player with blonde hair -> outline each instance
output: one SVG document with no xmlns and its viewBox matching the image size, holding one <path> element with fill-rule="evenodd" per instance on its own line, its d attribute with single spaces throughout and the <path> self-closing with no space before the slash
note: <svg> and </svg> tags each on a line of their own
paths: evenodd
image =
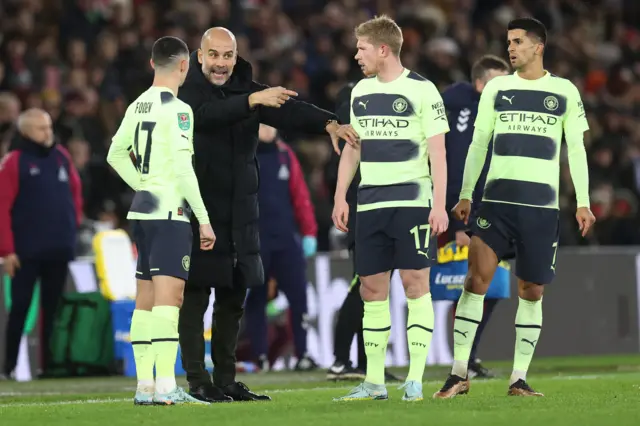
<svg viewBox="0 0 640 426">
<path fill-rule="evenodd" d="M 404 386 L 404 400 L 417 401 L 423 398 L 422 379 L 433 330 L 434 315 L 429 285 L 429 270 L 435 259 L 437 248 L 434 237 L 448 229 L 448 216 L 445 209 L 446 179 L 445 135 L 449 128 L 441 96 L 433 83 L 403 66 L 399 57 L 403 41 L 401 28 L 388 16 L 379 16 L 356 27 L 357 51 L 355 57 L 366 77 L 353 88 L 351 99 L 351 132 L 345 132 L 346 145 L 341 155 L 333 216 L 334 223 L 339 230 L 347 231 L 349 208 L 345 195 L 359 164 L 362 177 L 358 191 L 356 229 L 356 272 L 362 281 L 360 292 L 364 302 L 363 333 L 367 363 L 366 380 L 340 400 L 388 399 L 384 371 L 387 345 L 391 326 L 389 303 L 390 271 L 399 269 L 408 303 L 407 335 L 410 355 L 410 370 Z"/>
</svg>

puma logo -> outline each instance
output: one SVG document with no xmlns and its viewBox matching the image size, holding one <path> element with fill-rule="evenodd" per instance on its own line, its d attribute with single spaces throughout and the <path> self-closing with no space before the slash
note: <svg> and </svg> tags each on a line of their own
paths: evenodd
<svg viewBox="0 0 640 426">
<path fill-rule="evenodd" d="M 463 332 L 457 329 L 454 329 L 454 334 L 457 333 L 461 335 L 466 338 L 467 338 L 468 331 Z"/>
<path fill-rule="evenodd" d="M 365 109 L 367 108 L 367 104 L 369 101 L 367 100 L 366 102 L 360 101 L 357 103 Z"/>
<path fill-rule="evenodd" d="M 509 98 L 503 95 L 502 98 L 503 100 L 507 100 L 511 105 L 512 103 L 512 99 L 516 96 L 514 95 L 510 97 L 512 98 Z"/>
<path fill-rule="evenodd" d="M 428 252 L 425 252 L 421 250 L 418 250 L 417 253 L 426 257 L 429 258 Z"/>
<path fill-rule="evenodd" d="M 522 338 L 521 341 L 522 341 L 529 344 L 533 347 L 535 348 L 535 343 L 538 341 L 536 340 L 531 341 L 524 338 Z"/>
</svg>

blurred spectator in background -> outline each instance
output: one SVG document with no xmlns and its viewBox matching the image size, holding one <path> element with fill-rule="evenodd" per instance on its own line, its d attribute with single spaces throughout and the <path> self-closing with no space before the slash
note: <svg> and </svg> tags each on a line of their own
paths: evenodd
<svg viewBox="0 0 640 426">
<path fill-rule="evenodd" d="M 8 152 L 12 139 L 15 133 L 15 126 L 21 110 L 20 100 L 14 94 L 7 92 L 2 92 L 0 95 L 0 158 Z"/>
<path fill-rule="evenodd" d="M 77 138 L 87 141 L 92 154 L 83 177 L 92 181 L 86 212 L 88 218 L 127 228 L 124 216 L 130 201 L 130 192 L 104 164 L 104 154 L 124 111 L 124 107 L 150 85 L 152 76 L 148 60 L 152 41 L 161 35 L 175 35 L 187 41 L 192 49 L 198 49 L 202 32 L 211 26 L 224 25 L 236 34 L 239 53 L 252 65 L 254 78 L 272 86 L 284 86 L 299 93 L 299 98 L 331 110 L 340 88 L 361 74 L 354 60 L 353 27 L 376 14 L 388 13 L 402 26 L 405 40 L 401 59 L 405 65 L 428 78 L 442 89 L 468 75 L 472 63 L 484 53 L 506 57 L 504 28 L 512 17 L 535 15 L 549 28 L 550 38 L 544 60 L 548 70 L 575 83 L 581 91 L 591 129 L 586 138 L 592 163 L 607 163 L 594 153 L 603 146 L 612 152 L 607 170 L 593 171 L 592 190 L 607 182 L 616 191 L 627 190 L 625 197 L 637 204 L 640 191 L 638 152 L 640 140 L 640 2 L 633 0 L 395 0 L 3 0 L 0 4 L 0 92 L 11 93 L 19 108 L 41 106 L 50 113 L 63 144 Z M 324 171 L 330 157 L 327 138 L 309 139 L 278 129 L 298 154 L 309 186 L 319 226 L 318 250 L 328 250 L 332 198 L 329 177 Z M 578 239 L 573 223 L 574 197 L 567 170 L 563 175 L 561 192 L 563 222 L 561 244 L 629 244 L 630 239 L 603 235 L 585 240 Z M 611 215 L 610 222 L 624 222 L 626 227 L 640 229 L 639 211 L 632 209 L 623 215 Z M 7 134 L 3 122 L 4 101 L 0 101 L 0 154 L 7 149 Z"/>
<path fill-rule="evenodd" d="M 267 300 L 269 300 L 266 310 L 267 324 L 267 359 L 272 368 L 277 368 L 279 359 L 286 366 L 290 366 L 290 361 L 293 357 L 295 352 L 295 347 L 292 329 L 291 318 L 291 308 L 284 296 L 278 293 L 278 285 L 275 279 L 271 278 L 267 283 Z M 262 371 L 259 365 L 255 363 L 255 359 L 252 342 L 253 333 L 249 330 L 246 315 L 242 324 L 236 353 L 238 361 L 237 366 L 237 370 L 249 368 L 252 371 Z"/>
<path fill-rule="evenodd" d="M 51 119 L 44 110 L 31 109 L 19 115 L 17 127 L 19 133 L 17 148 L 5 156 L 0 166 L 0 254 L 4 259 L 4 270 L 11 278 L 11 293 L 12 307 L 8 317 L 5 347 L 6 354 L 3 374 L 11 375 L 16 366 L 19 346 L 36 281 L 40 280 L 43 326 L 43 364 L 46 372 L 49 358 L 48 345 L 53 325 L 55 311 L 66 281 L 69 263 L 75 256 L 75 249 L 77 228 L 82 219 L 82 191 L 80 179 L 67 150 L 55 142 Z"/>
<path fill-rule="evenodd" d="M 317 368 L 317 364 L 307 353 L 307 337 L 305 319 L 307 312 L 307 291 L 306 258 L 315 255 L 317 244 L 316 238 L 317 228 L 313 207 L 310 201 L 309 192 L 296 156 L 289 146 L 279 137 L 275 128 L 261 124 L 259 130 L 259 143 L 257 152 L 260 169 L 259 204 L 260 216 L 260 236 L 261 256 L 267 283 L 270 277 L 274 277 L 277 283 L 277 287 L 286 297 L 289 303 L 296 359 L 295 371 L 309 371 Z M 269 371 L 267 318 L 268 286 L 266 285 L 251 289 L 245 304 L 247 329 L 251 336 L 251 342 L 254 360 L 262 371 Z"/>
</svg>

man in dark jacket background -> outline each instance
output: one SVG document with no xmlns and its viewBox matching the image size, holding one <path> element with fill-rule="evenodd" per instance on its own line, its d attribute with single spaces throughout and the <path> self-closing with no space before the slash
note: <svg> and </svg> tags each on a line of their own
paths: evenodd
<svg viewBox="0 0 640 426">
<path fill-rule="evenodd" d="M 289 306 L 291 328 L 297 362 L 294 368 L 298 371 L 312 371 L 318 366 L 307 352 L 307 330 L 305 319 L 307 312 L 307 289 L 306 258 L 315 254 L 317 246 L 317 224 L 307 185 L 299 162 L 294 152 L 279 136 L 275 128 L 261 124 L 259 131 L 260 143 L 257 150 L 260 167 L 261 184 L 259 192 L 261 257 L 264 267 L 267 283 L 272 276 L 276 279 L 278 291 L 286 296 Z M 253 358 L 263 372 L 270 369 L 268 341 L 268 325 L 266 311 L 268 300 L 268 289 L 267 285 L 250 290 L 246 303 L 246 327 L 250 336 Z"/>
<path fill-rule="evenodd" d="M 447 211 L 451 211 L 458 202 L 463 179 L 465 162 L 472 139 L 475 119 L 477 115 L 480 97 L 485 85 L 494 77 L 508 74 L 509 66 L 503 59 L 486 54 L 474 63 L 471 72 L 471 82 L 459 82 L 455 83 L 443 91 L 442 95 L 450 125 L 452 130 L 446 137 L 446 156 L 448 165 L 446 203 Z M 470 238 L 465 232 L 468 227 L 461 221 L 450 214 L 450 225 L 446 233 L 442 234 L 440 240 L 456 241 L 459 246 L 469 246 Z M 485 165 L 478 180 L 473 196 L 473 208 L 475 212 L 481 202 L 492 153 L 492 142 L 490 142 Z"/>
<path fill-rule="evenodd" d="M 471 82 L 458 82 L 447 88 L 442 94 L 451 131 L 446 135 L 447 181 L 446 207 L 449 213 L 458 202 L 462 184 L 466 159 L 473 136 L 473 127 L 477 114 L 481 93 L 488 82 L 495 77 L 508 74 L 510 70 L 509 66 L 503 59 L 490 55 L 484 55 L 473 64 L 471 72 Z M 493 375 L 482 365 L 476 354 L 481 337 L 499 299 L 494 297 L 485 297 L 483 318 L 478 326 L 471 352 L 469 363 L 469 377 L 489 378 Z M 456 251 L 470 244 L 469 227 L 450 213 L 449 229 L 438 238 L 438 247 L 442 248 L 455 241 Z M 489 143 L 486 161 L 473 194 L 472 217 L 480 205 L 492 154 L 492 142 Z M 438 300 L 446 292 L 444 284 L 439 286 L 436 278 L 441 271 L 440 263 L 431 268 L 432 292 L 433 300 Z M 498 278 L 494 278 L 491 285 L 495 287 Z M 466 274 L 466 270 L 460 271 L 461 275 Z M 473 216 L 468 223 L 473 223 Z"/>
<path fill-rule="evenodd" d="M 269 400 L 268 396 L 256 395 L 243 384 L 235 381 L 235 351 L 247 288 L 264 285 L 264 271 L 260 256 L 258 209 L 259 170 L 256 156 L 259 123 L 265 123 L 277 129 L 316 134 L 328 133 L 335 140 L 340 127 L 333 114 L 306 103 L 289 99 L 297 93 L 279 87 L 270 88 L 252 81 L 252 66 L 238 56 L 235 38 L 231 32 L 223 28 L 212 28 L 203 35 L 200 49 L 192 54 L 189 73 L 177 96 L 192 107 L 194 118 L 195 171 L 217 240 L 213 251 L 199 251 L 199 241 L 194 241 L 189 278 L 180 315 L 179 330 L 183 364 L 192 396 L 208 401 L 251 400 Z M 212 287 L 216 289 L 212 330 L 212 360 L 214 365 L 213 382 L 205 368 L 204 355 L 203 316 L 207 308 Z"/>
<path fill-rule="evenodd" d="M 7 325 L 4 367 L 1 375 L 10 376 L 16 366 L 24 326 L 33 295 L 36 282 L 39 278 L 41 294 L 43 366 L 46 373 L 50 358 L 49 343 L 57 305 L 63 291 L 68 272 L 68 264 L 75 256 L 77 228 L 82 218 L 82 192 L 80 179 L 67 151 L 54 141 L 51 118 L 44 110 L 30 109 L 20 115 L 17 128 L 19 133 L 16 143 L 16 149 L 7 154 L 0 165 L 0 254 L 4 259 L 4 269 L 11 278 L 11 296 L 12 304 Z"/>
</svg>

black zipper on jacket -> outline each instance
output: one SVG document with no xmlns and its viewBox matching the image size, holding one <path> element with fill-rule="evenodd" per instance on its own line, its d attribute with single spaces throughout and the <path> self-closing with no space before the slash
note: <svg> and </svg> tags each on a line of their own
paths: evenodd
<svg viewBox="0 0 640 426">
<path fill-rule="evenodd" d="M 233 138 L 233 125 L 230 129 L 231 155 L 231 197 L 230 208 L 231 212 L 230 217 L 230 238 L 231 252 L 233 260 L 233 265 L 234 269 L 237 265 L 238 257 L 236 246 L 233 235 L 234 230 L 233 223 L 234 210 L 235 194 L 235 168 L 234 164 L 235 160 L 235 144 Z M 219 89 L 223 98 L 226 98 L 226 95 L 223 89 Z"/>
</svg>

